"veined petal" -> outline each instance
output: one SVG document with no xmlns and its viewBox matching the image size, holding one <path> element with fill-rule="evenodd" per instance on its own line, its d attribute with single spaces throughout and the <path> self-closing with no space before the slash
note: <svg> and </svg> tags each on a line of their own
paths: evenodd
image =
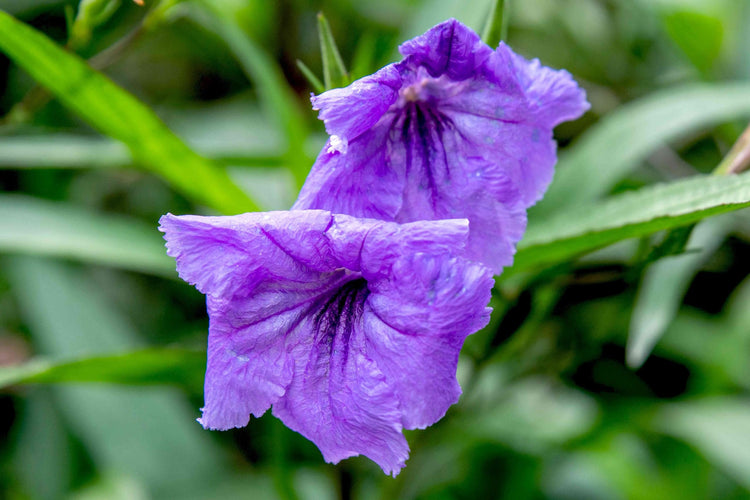
<svg viewBox="0 0 750 500">
<path fill-rule="evenodd" d="M 489 320 L 491 309 L 487 307 L 493 282 L 490 271 L 485 267 L 460 259 L 439 259 L 423 254 L 401 258 L 396 265 L 391 276 L 372 285 L 372 293 L 367 303 L 365 313 L 365 329 L 371 333 L 367 335 L 368 353 L 384 374 L 400 401 L 404 427 L 410 429 L 427 427 L 440 419 L 451 405 L 458 401 L 461 391 L 455 377 L 459 352 L 466 337 L 485 326 Z"/>
<path fill-rule="evenodd" d="M 329 206 L 333 212 L 383 220 L 392 220 L 402 204 L 403 169 L 390 168 L 385 136 L 389 131 L 384 127 L 375 127 L 363 133 L 350 143 L 346 154 L 329 151 L 331 145 L 326 145 L 318 157 L 292 209 L 297 210 L 315 207 Z"/>
<path fill-rule="evenodd" d="M 400 47 L 405 60 L 387 67 L 401 76 L 397 100 L 391 95 L 381 103 L 388 106 L 385 112 L 375 102 L 368 102 L 368 109 L 377 109 L 377 122 L 358 112 L 360 101 L 351 97 L 351 113 L 346 116 L 346 123 L 358 123 L 371 127 L 367 130 L 357 127 L 357 139 L 349 142 L 345 150 L 335 146 L 334 136 L 316 161 L 294 209 L 322 208 L 359 217 L 373 217 L 402 223 L 423 220 L 469 218 L 471 234 L 465 255 L 484 263 L 497 273 L 510 263 L 526 224 L 526 210 L 540 198 L 551 181 L 556 160 L 556 148 L 551 129 L 560 122 L 578 117 L 588 108 L 584 93 L 566 71 L 555 71 L 516 55 L 503 43 L 493 52 L 475 33 L 455 20 L 448 20 Z M 346 109 L 348 91 L 342 88 L 334 102 L 338 110 Z"/>
<path fill-rule="evenodd" d="M 399 72 L 390 64 L 371 75 L 358 80 L 344 88 L 331 89 L 317 96 L 312 96 L 311 100 L 314 110 L 320 110 L 319 117 L 325 124 L 326 130 L 331 136 L 331 141 L 325 151 L 346 153 L 348 143 L 356 138 L 376 124 L 381 117 L 396 100 L 401 83 L 401 78 Z"/>
<path fill-rule="evenodd" d="M 498 53 L 505 52 L 512 58 L 520 82 L 529 100 L 532 113 L 546 127 L 553 128 L 560 123 L 576 119 L 591 107 L 586 98 L 586 94 L 580 89 L 570 73 L 564 70 L 556 70 L 543 66 L 538 59 L 528 60 L 517 54 L 513 53 L 502 41 L 497 50 Z"/>
<path fill-rule="evenodd" d="M 487 45 L 483 43 L 477 34 L 455 19 L 450 19 L 433 27 L 425 33 L 404 43 L 399 47 L 399 51 L 406 59 L 406 63 L 414 67 L 421 66 L 426 67 L 431 76 L 436 77 L 444 74 L 454 80 L 461 80 L 471 77 L 475 69 L 489 57 L 492 51 Z"/>
<path fill-rule="evenodd" d="M 249 295 L 260 281 L 271 278 L 280 279 L 297 279 L 301 276 L 315 276 L 317 271 L 329 269 L 332 265 L 324 232 L 333 219 L 328 211 L 311 210 L 302 212 L 281 212 L 249 213 L 233 216 L 206 217 L 202 216 L 176 216 L 169 214 L 161 217 L 159 230 L 165 233 L 167 253 L 176 259 L 178 273 L 182 279 L 196 286 L 203 294 L 226 298 L 236 294 Z"/>
<path fill-rule="evenodd" d="M 314 442 L 331 463 L 360 453 L 377 462 L 387 474 L 398 474 L 408 456 L 408 446 L 401 432 L 403 427 L 423 427 L 437 420 L 460 394 L 455 378 L 455 362 L 464 337 L 486 324 L 486 304 L 493 283 L 486 268 L 452 255 L 467 243 L 468 220 L 440 220 L 402 224 L 306 210 L 226 217 L 166 216 L 161 220 L 170 254 L 176 257 L 181 276 L 206 293 L 210 320 L 208 356 L 202 424 L 208 429 L 227 429 L 246 425 L 251 415 L 259 416 L 273 406 L 275 415 Z M 416 379 L 408 383 L 398 369 L 404 358 L 385 359 L 391 346 L 415 350 L 419 366 L 429 367 L 429 381 L 412 370 Z M 431 393 L 434 403 L 405 394 L 416 387 Z"/>
<path fill-rule="evenodd" d="M 297 345 L 291 355 L 300 360 L 295 366 L 295 375 L 286 395 L 274 406 L 273 413 L 290 428 L 299 432 L 317 445 L 328 462 L 336 463 L 342 459 L 362 454 L 379 464 L 385 473 L 395 475 L 405 464 L 409 448 L 402 434 L 401 413 L 398 399 L 379 368 L 366 354 L 365 338 L 371 333 L 364 329 L 362 311 L 369 291 L 364 287 L 332 298 L 331 309 L 319 319 L 320 325 L 313 335 Z"/>
</svg>

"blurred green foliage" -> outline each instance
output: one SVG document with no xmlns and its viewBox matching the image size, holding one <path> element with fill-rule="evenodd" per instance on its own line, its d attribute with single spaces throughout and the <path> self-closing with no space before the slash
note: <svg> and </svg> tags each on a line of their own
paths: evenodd
<svg viewBox="0 0 750 500">
<path fill-rule="evenodd" d="M 635 499 L 750 498 L 750 218 L 750 176 L 710 176 L 747 124 L 750 112 L 750 4 L 743 0 L 316 0 L 146 0 L 143 8 L 129 1 L 0 0 L 0 81 L 0 311 L 0 497 L 13 499 L 266 498 L 472 498 Z M 518 265 L 497 279 L 491 325 L 467 339 L 458 368 L 464 395 L 441 422 L 423 431 L 407 432 L 412 457 L 396 480 L 386 476 L 366 458 L 349 459 L 334 467 L 324 463 L 316 447 L 267 415 L 242 429 L 221 433 L 204 432 L 198 424 L 207 322 L 203 296 L 177 278 L 155 226 L 161 213 L 208 213 L 289 208 L 326 135 L 306 100 L 314 85 L 337 86 L 395 60 L 397 44 L 452 16 L 493 38 L 507 26 L 507 42 L 521 54 L 570 71 L 587 90 L 593 109 L 580 120 L 558 127 L 559 171 L 547 197 L 530 212 L 528 237 L 519 245 Z M 504 18 L 489 16 L 494 5 L 507 4 Z"/>
</svg>

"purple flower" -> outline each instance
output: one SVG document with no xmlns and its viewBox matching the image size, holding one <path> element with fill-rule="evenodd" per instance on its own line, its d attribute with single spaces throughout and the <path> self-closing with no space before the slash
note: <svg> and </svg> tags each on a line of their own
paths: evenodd
<svg viewBox="0 0 750 500">
<path fill-rule="evenodd" d="M 584 94 L 567 71 L 555 71 L 516 55 L 502 42 L 494 52 L 473 31 L 455 20 L 446 21 L 400 47 L 404 59 L 341 89 L 333 89 L 311 99 L 331 138 L 315 163 L 294 209 L 319 208 L 352 215 L 404 222 L 468 217 L 472 229 L 466 254 L 489 265 L 496 273 L 510 263 L 526 224 L 526 208 L 538 201 L 552 179 L 557 149 L 551 130 L 559 123 L 579 117 L 589 107 Z"/>
<path fill-rule="evenodd" d="M 488 268 L 454 255 L 468 239 L 468 220 L 446 220 L 404 224 L 364 219 L 317 210 L 285 212 L 251 213 L 228 217 L 174 216 L 167 213 L 160 221 L 170 255 L 176 258 L 179 275 L 206 295 L 210 324 L 204 407 L 201 422 L 207 429 L 228 429 L 247 425 L 250 413 L 258 417 L 273 405 L 273 415 L 315 443 L 329 463 L 362 453 L 378 463 L 385 472 L 396 476 L 408 456 L 408 446 L 401 429 L 425 428 L 440 419 L 461 394 L 455 377 L 458 355 L 465 338 L 488 323 L 490 310 L 487 306 L 493 281 Z"/>
</svg>

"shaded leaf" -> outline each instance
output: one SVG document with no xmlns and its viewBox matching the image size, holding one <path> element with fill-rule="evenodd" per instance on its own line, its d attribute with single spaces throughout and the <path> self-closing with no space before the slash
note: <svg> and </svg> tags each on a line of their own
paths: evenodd
<svg viewBox="0 0 750 500">
<path fill-rule="evenodd" d="M 103 75 L 93 70 L 80 58 L 62 49 L 41 33 L 0 11 L 0 49 L 55 95 L 60 101 L 102 132 L 125 143 L 138 163 L 167 180 L 177 189 L 193 199 L 224 213 L 234 214 L 258 209 L 251 199 L 233 183 L 225 171 L 196 154 L 165 126 L 152 111 Z"/>
<path fill-rule="evenodd" d="M 207 28 L 223 39 L 260 95 L 261 101 L 267 119 L 274 121 L 284 133 L 288 148 L 285 160 L 297 183 L 301 186 L 309 171 L 312 161 L 305 152 L 304 143 L 307 138 L 307 128 L 304 117 L 297 106 L 296 96 L 289 86 L 277 64 L 254 43 L 230 17 L 211 1 L 200 0 L 196 2 L 179 4 L 179 10 L 191 19 Z"/>
<path fill-rule="evenodd" d="M 656 416 L 654 425 L 657 430 L 681 439 L 698 449 L 707 459 L 745 488 L 750 490 L 750 401 L 745 398 L 730 398 L 726 397 L 688 401 L 666 405 Z"/>
<path fill-rule="evenodd" d="M 720 54 L 724 32 L 721 20 L 703 13 L 686 10 L 679 10 L 664 15 L 664 22 L 665 30 L 679 48 L 684 52 L 687 57 L 698 70 L 707 74 Z"/>
<path fill-rule="evenodd" d="M 688 253 L 662 259 L 652 264 L 644 274 L 635 303 L 629 330 L 626 354 L 628 365 L 632 368 L 638 368 L 644 361 L 676 315 L 683 297 L 692 279 L 706 260 L 713 254 L 723 241 L 730 227 L 731 220 L 719 217 L 704 221 L 696 227 L 687 244 Z"/>
<path fill-rule="evenodd" d="M 115 386 L 84 386 L 63 385 L 54 387 L 55 399 L 66 420 L 92 456 L 97 467 L 125 474 L 146 485 L 155 497 L 179 498 L 180 492 L 196 482 L 208 484 L 220 480 L 223 459 L 221 454 L 194 420 L 198 413 L 197 408 L 190 408 L 173 389 L 144 387 L 134 388 Z M 15 294 L 23 318 L 30 329 L 37 351 L 48 356 L 70 357 L 133 349 L 142 343 L 132 329 L 105 300 L 100 290 L 93 287 L 84 274 L 55 262 L 29 257 L 6 258 L 3 268 Z"/>
</svg>

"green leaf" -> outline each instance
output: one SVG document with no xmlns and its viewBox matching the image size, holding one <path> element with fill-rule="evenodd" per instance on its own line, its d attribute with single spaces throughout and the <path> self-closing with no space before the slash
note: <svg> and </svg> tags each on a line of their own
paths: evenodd
<svg viewBox="0 0 750 500">
<path fill-rule="evenodd" d="M 170 384 L 186 386 L 195 392 L 201 392 L 206 362 L 206 351 L 175 348 L 153 348 L 108 355 L 99 355 L 64 361 L 50 361 L 43 359 L 34 359 L 22 365 L 6 367 L 0 367 L 0 388 L 23 384 L 47 384 L 89 382 L 98 382 L 133 385 Z"/>
<path fill-rule="evenodd" d="M 629 330 L 626 354 L 627 363 L 632 368 L 640 367 L 676 315 L 683 297 L 692 279 L 703 264 L 720 246 L 731 226 L 731 219 L 719 217 L 701 222 L 694 230 L 687 244 L 687 253 L 661 259 L 651 265 L 644 274 L 635 303 Z"/>
<path fill-rule="evenodd" d="M 318 31 L 323 69 L 325 89 L 344 87 L 350 83 L 349 77 L 337 46 L 329 24 L 322 12 L 319 12 L 317 18 Z"/>
<path fill-rule="evenodd" d="M 50 499 L 65 498 L 65 492 L 69 490 L 72 480 L 74 450 L 59 412 L 53 403 L 49 388 L 39 388 L 25 394 L 23 411 L 20 415 L 15 432 L 15 450 L 11 462 L 16 476 L 29 498 Z"/>
<path fill-rule="evenodd" d="M 570 148 L 561 155 L 554 180 L 543 200 L 530 211 L 529 220 L 550 215 L 567 205 L 588 203 L 602 197 L 618 182 L 639 165 L 658 147 L 681 136 L 736 118 L 750 115 L 750 83 L 727 83 L 723 84 L 700 84 L 664 90 L 618 108 L 589 130 Z"/>
<path fill-rule="evenodd" d="M 722 20 L 702 13 L 685 10 L 679 10 L 664 15 L 664 25 L 667 33 L 697 69 L 705 74 L 711 70 L 720 53 L 724 34 Z"/>
<path fill-rule="evenodd" d="M 0 252 L 22 253 L 70 258 L 168 277 L 176 277 L 174 261 L 165 254 L 164 242 L 156 228 L 156 220 L 152 226 L 126 217 L 94 214 L 68 204 L 45 201 L 20 195 L 2 194 L 0 200 Z"/>
<path fill-rule="evenodd" d="M 519 244 L 514 266 L 510 269 L 510 273 L 526 270 L 567 260 L 581 254 L 627 238 L 643 236 L 661 230 L 684 226 L 708 217 L 750 206 L 750 175 L 741 174 L 727 177 L 699 176 L 671 183 L 650 186 L 631 192 L 616 196 L 597 204 L 582 204 L 545 219 L 533 219 L 524 238 Z"/>
<path fill-rule="evenodd" d="M 661 241 L 651 249 L 645 260 L 644 265 L 648 265 L 661 259 L 672 256 L 677 256 L 689 252 L 696 251 L 687 248 L 689 241 L 695 225 L 690 225 L 673 229 L 666 233 Z"/>
<path fill-rule="evenodd" d="M 148 486 L 153 498 L 181 498 L 180 492 L 194 484 L 220 483 L 224 463 L 223 456 L 194 420 L 198 413 L 198 408 L 189 406 L 174 388 L 156 387 L 126 387 L 110 385 L 71 385 L 54 386 L 55 400 L 67 422 L 90 454 L 96 467 L 125 474 Z M 56 262 L 30 257 L 4 258 L 3 271 L 9 282 L 17 301 L 21 315 L 31 334 L 36 351 L 43 355 L 58 357 L 81 357 L 133 349 L 143 344 L 133 329 L 105 299 L 105 294 L 81 272 Z M 138 365 L 130 364 L 129 369 L 137 373 Z"/>
<path fill-rule="evenodd" d="M 161 176 L 186 195 L 221 212 L 231 214 L 257 210 L 256 205 L 231 180 L 225 171 L 193 152 L 159 120 L 155 114 L 130 94 L 119 87 L 103 75 L 93 70 L 80 58 L 62 49 L 41 33 L 0 11 L 0 49 L 41 84 L 49 89 L 60 101 L 102 132 L 125 143 L 130 149 L 136 161 L 149 170 Z"/>
<path fill-rule="evenodd" d="M 304 117 L 298 108 L 296 96 L 286 81 L 279 66 L 250 39 L 235 22 L 211 1 L 201 0 L 178 5 L 179 11 L 197 23 L 206 27 L 221 38 L 232 52 L 249 79 L 253 82 L 259 94 L 267 119 L 274 121 L 284 133 L 288 148 L 285 160 L 298 185 L 302 185 L 309 171 L 312 161 L 305 152 L 304 145 L 308 132 Z"/>
<path fill-rule="evenodd" d="M 731 477 L 746 489 L 750 489 L 750 401 L 746 398 L 721 398 L 717 397 L 671 404 L 667 405 L 657 414 L 654 423 L 656 429 L 666 434 L 682 439 L 697 449 L 712 463 Z"/>
<path fill-rule="evenodd" d="M 497 47 L 501 41 L 507 39 L 508 21 L 507 8 L 509 3 L 505 0 L 494 0 L 492 4 L 491 9 L 482 34 L 483 41 L 488 45 L 493 48 Z"/>
</svg>

